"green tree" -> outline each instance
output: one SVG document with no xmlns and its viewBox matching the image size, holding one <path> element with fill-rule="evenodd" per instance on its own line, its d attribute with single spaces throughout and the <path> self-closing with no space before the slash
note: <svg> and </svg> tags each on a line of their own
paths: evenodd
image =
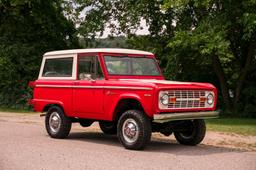
<svg viewBox="0 0 256 170">
<path fill-rule="evenodd" d="M 43 53 L 47 51 L 77 47 L 78 43 L 76 33 L 73 22 L 67 20 L 63 13 L 62 5 L 63 1 L 57 0 L 0 0 L 0 81 L 0 105 L 3 105 L 11 107 L 25 107 L 29 95 L 29 91 L 27 88 L 28 82 L 36 79 L 38 74 L 41 60 Z"/>
<path fill-rule="evenodd" d="M 76 4 L 73 11 L 76 11 L 71 18 L 79 25 L 78 30 L 80 37 L 83 41 L 85 47 L 92 47 L 91 43 L 95 46 L 94 39 L 98 36 L 103 35 L 105 28 L 110 29 L 110 36 L 119 36 L 125 35 L 127 38 L 128 47 L 138 49 L 151 51 L 157 54 L 157 58 L 161 60 L 161 66 L 165 68 L 169 54 L 170 53 L 168 45 L 169 41 L 173 36 L 174 26 L 172 22 L 175 16 L 173 10 L 163 10 L 164 0 L 93 0 L 89 1 L 85 0 L 73 0 L 72 3 Z M 136 31 L 142 29 L 141 24 L 142 19 L 146 22 L 148 27 L 149 35 L 139 36 L 135 35 Z M 80 15 L 82 12 L 84 15 Z"/>
<path fill-rule="evenodd" d="M 105 27 L 112 29 L 111 34 L 126 34 L 130 47 L 139 49 L 148 50 L 156 53 L 161 61 L 161 67 L 165 68 L 164 74 L 171 79 L 193 81 L 206 81 L 211 82 L 217 86 L 220 90 L 221 97 L 219 98 L 223 101 L 225 110 L 234 111 L 248 110 L 251 112 L 256 112 L 252 106 L 256 104 L 255 91 L 255 47 L 256 13 L 255 15 L 256 4 L 256 0 L 246 0 L 242 1 L 232 0 L 227 1 L 221 0 L 116 0 L 94 0 L 90 1 L 84 0 L 75 0 L 72 2 L 77 4 L 77 13 L 84 11 L 85 17 L 77 20 L 80 25 L 78 30 L 81 36 L 86 38 L 88 42 L 92 38 L 103 33 Z M 141 27 L 140 23 L 143 18 L 146 22 L 149 30 L 149 35 L 143 36 L 137 36 L 133 33 Z"/>
<path fill-rule="evenodd" d="M 255 79 L 248 83 L 250 73 L 255 75 L 256 68 L 255 66 L 256 44 L 256 0 L 247 0 L 243 1 L 231 0 L 227 1 L 205 0 L 196 1 L 192 0 L 184 0 L 174 1 L 168 0 L 165 4 L 165 8 L 175 10 L 177 18 L 176 17 L 177 24 L 174 38 L 170 39 L 169 47 L 171 47 L 172 51 L 171 55 L 173 56 L 181 63 L 189 56 L 194 60 L 200 61 L 200 66 L 210 66 L 212 67 L 220 85 L 222 97 L 226 108 L 230 111 L 238 111 L 243 106 L 248 104 L 241 97 L 248 84 L 255 84 Z M 256 98 L 247 93 L 253 100 L 248 103 L 256 103 Z"/>
</svg>

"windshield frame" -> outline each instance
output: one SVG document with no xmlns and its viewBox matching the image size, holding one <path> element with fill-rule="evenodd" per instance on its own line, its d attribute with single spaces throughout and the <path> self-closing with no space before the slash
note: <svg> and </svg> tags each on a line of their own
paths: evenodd
<svg viewBox="0 0 256 170">
<path fill-rule="evenodd" d="M 163 79 L 162 71 L 161 70 L 154 55 L 135 54 L 125 54 L 119 53 L 121 54 L 113 53 L 103 53 L 102 56 L 102 61 L 105 68 L 105 71 L 108 76 L 106 77 L 113 78 L 129 78 L 127 79 L 134 78 L 142 78 L 159 79 Z M 105 57 L 109 57 L 107 56 L 114 57 L 123 57 L 140 58 L 148 58 L 153 60 L 157 70 L 159 73 L 159 75 L 138 75 L 120 74 L 109 74 L 108 70 L 107 72 L 107 67 L 105 59 Z"/>
</svg>

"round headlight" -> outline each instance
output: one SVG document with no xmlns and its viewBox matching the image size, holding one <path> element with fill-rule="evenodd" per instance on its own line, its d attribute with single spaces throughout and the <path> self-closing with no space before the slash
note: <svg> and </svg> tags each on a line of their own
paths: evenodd
<svg viewBox="0 0 256 170">
<path fill-rule="evenodd" d="M 213 93 L 212 95 L 211 93 L 207 95 L 207 103 L 210 105 L 212 105 L 214 101 L 214 98 Z"/>
<path fill-rule="evenodd" d="M 166 105 L 168 105 L 169 101 L 169 97 L 168 94 L 165 93 L 161 95 L 163 96 L 160 97 L 161 104 Z"/>
</svg>

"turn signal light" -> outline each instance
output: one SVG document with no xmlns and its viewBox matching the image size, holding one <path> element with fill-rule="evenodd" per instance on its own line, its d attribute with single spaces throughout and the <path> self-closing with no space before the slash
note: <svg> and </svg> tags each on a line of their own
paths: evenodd
<svg viewBox="0 0 256 170">
<path fill-rule="evenodd" d="M 205 102 L 206 101 L 206 97 L 200 97 L 200 102 Z"/>
<path fill-rule="evenodd" d="M 176 103 L 176 97 L 171 97 L 169 100 L 170 103 Z"/>
</svg>

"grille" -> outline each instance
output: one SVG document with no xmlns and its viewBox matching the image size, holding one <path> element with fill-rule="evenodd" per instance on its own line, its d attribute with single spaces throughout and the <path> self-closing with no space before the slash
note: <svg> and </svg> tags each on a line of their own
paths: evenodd
<svg viewBox="0 0 256 170">
<path fill-rule="evenodd" d="M 197 90 L 171 90 L 173 91 L 168 91 L 169 99 L 168 109 L 169 108 L 180 108 L 184 109 L 189 108 L 204 108 L 206 107 L 205 102 L 206 101 L 202 99 L 205 99 L 206 93 L 205 91 Z"/>
</svg>

